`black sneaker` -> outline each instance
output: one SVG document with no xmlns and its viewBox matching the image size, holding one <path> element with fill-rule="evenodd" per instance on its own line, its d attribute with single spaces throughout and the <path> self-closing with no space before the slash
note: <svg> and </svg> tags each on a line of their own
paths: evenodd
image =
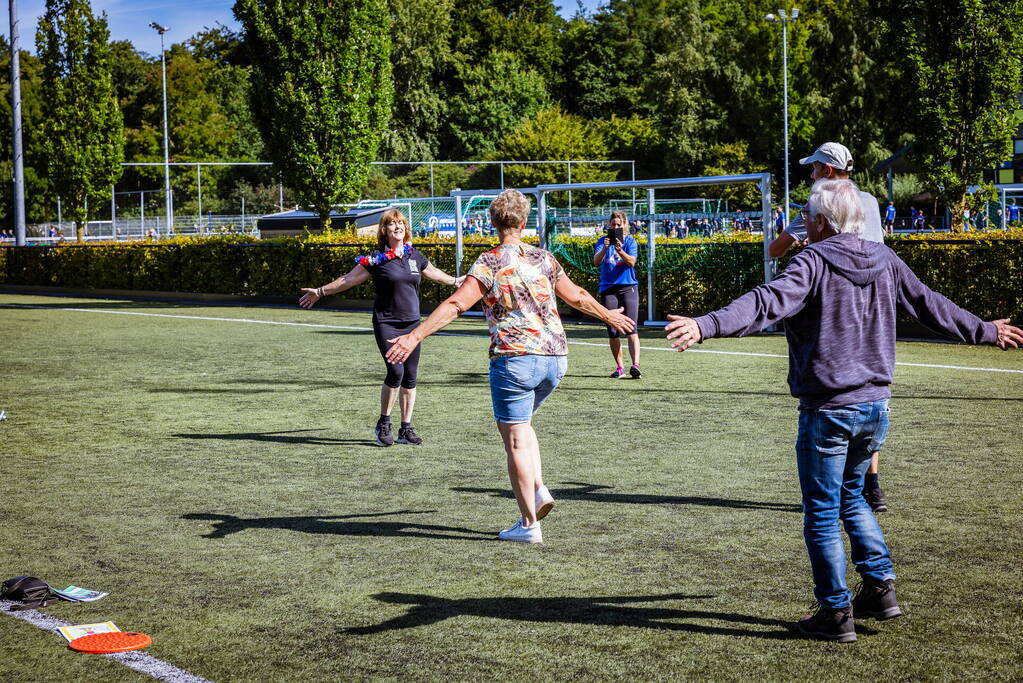
<svg viewBox="0 0 1023 683">
<path fill-rule="evenodd" d="M 629 372 L 630 376 L 634 379 L 641 379 L 642 375 L 639 365 L 634 364 L 630 367 Z"/>
<path fill-rule="evenodd" d="M 897 602 L 893 579 L 878 581 L 865 578 L 852 602 L 854 617 L 859 618 L 873 618 L 879 620 L 886 620 L 902 616 L 903 612 Z"/>
<path fill-rule="evenodd" d="M 886 512 L 888 509 L 884 492 L 880 487 L 870 489 L 863 488 L 863 497 L 874 512 Z"/>
<path fill-rule="evenodd" d="M 844 643 L 855 642 L 857 638 L 853 618 L 853 608 L 849 606 L 843 608 L 831 609 L 818 605 L 815 614 L 802 617 L 797 624 L 798 630 L 805 635 L 826 640 Z"/>
<path fill-rule="evenodd" d="M 398 434 L 397 443 L 405 444 L 418 445 L 423 444 L 423 439 L 416 434 L 411 424 L 407 427 L 400 427 Z"/>
<path fill-rule="evenodd" d="M 389 446 L 393 445 L 394 441 L 391 431 L 391 425 L 390 421 L 378 420 L 375 430 L 375 437 L 378 444 L 382 446 Z"/>
</svg>

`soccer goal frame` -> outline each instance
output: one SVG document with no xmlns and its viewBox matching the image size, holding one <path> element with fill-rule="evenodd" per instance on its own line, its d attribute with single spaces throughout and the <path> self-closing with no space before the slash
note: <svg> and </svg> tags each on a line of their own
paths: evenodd
<svg viewBox="0 0 1023 683">
<path fill-rule="evenodd" d="M 537 204 L 537 229 L 541 247 L 547 248 L 549 237 L 546 222 L 547 195 L 554 192 L 587 191 L 646 190 L 648 215 L 647 230 L 648 245 L 647 260 L 647 314 L 646 325 L 658 325 L 664 322 L 655 320 L 655 295 L 654 266 L 656 247 L 656 222 L 655 213 L 656 195 L 658 191 L 678 188 L 755 183 L 761 194 L 761 219 L 763 235 L 763 262 L 765 283 L 772 282 L 776 273 L 776 261 L 768 254 L 768 247 L 775 237 L 775 226 L 772 217 L 772 177 L 770 173 L 699 177 L 581 183 L 549 184 L 517 189 L 536 198 Z M 503 190 L 466 190 L 456 189 L 449 194 L 456 199 L 456 271 L 460 276 L 463 251 L 463 221 L 462 198 L 496 195 Z"/>
</svg>

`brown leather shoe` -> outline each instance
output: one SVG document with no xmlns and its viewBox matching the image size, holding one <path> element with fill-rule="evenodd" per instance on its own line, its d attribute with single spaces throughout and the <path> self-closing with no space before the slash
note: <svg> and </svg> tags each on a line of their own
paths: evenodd
<svg viewBox="0 0 1023 683">
<path fill-rule="evenodd" d="M 817 610 L 814 614 L 802 617 L 797 624 L 798 630 L 805 635 L 826 640 L 844 643 L 855 642 L 857 638 L 854 625 L 852 605 L 836 609 L 831 609 L 818 605 Z"/>
</svg>

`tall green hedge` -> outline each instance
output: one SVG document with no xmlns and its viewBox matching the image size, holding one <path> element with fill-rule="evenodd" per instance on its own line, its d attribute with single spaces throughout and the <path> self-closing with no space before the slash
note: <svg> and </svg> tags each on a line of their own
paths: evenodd
<svg viewBox="0 0 1023 683">
<path fill-rule="evenodd" d="M 157 243 L 143 242 L 23 247 L 0 247 L 0 284 L 74 288 L 296 297 L 301 287 L 322 285 L 353 267 L 355 257 L 374 248 L 370 244 L 333 244 L 297 239 L 248 243 L 237 238 L 181 239 Z M 1023 319 L 1023 242 L 1020 235 L 1000 235 L 983 239 L 949 239 L 945 236 L 893 240 L 888 243 L 925 283 L 983 318 Z M 762 282 L 763 244 L 747 238 L 720 242 L 667 240 L 657 245 L 656 280 L 656 318 L 674 312 L 700 314 L 727 304 L 731 299 Z M 579 240 L 573 252 L 555 249 L 573 281 L 596 292 L 597 276 L 585 260 L 592 257 L 592 241 Z M 455 254 L 453 244 L 424 244 L 419 247 L 435 265 L 449 273 L 455 272 Z M 493 243 L 471 242 L 464 245 L 463 272 Z M 437 304 L 450 292 L 450 288 L 423 281 L 424 301 Z M 641 241 L 637 268 L 646 316 L 646 245 Z M 372 286 L 370 282 L 345 293 L 352 300 L 373 298 Z"/>
</svg>

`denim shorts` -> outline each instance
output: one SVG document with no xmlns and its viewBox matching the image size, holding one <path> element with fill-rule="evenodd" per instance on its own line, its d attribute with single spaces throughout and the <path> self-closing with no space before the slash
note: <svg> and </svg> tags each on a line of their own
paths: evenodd
<svg viewBox="0 0 1023 683">
<path fill-rule="evenodd" d="M 491 359 L 489 375 L 494 415 L 496 421 L 506 423 L 528 423 L 542 404 L 557 386 L 567 371 L 567 356 L 530 355 L 519 356 L 498 356 Z"/>
</svg>

